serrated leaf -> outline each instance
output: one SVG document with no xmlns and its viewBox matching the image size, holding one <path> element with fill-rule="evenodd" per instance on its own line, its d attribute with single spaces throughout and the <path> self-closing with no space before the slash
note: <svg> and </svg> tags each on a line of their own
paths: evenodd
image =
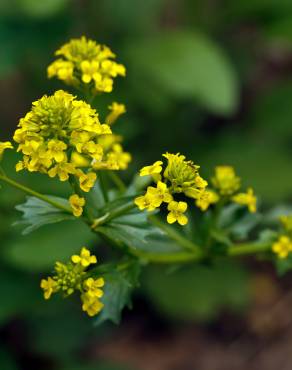
<svg viewBox="0 0 292 370">
<path fill-rule="evenodd" d="M 109 222 L 99 227 L 96 229 L 108 239 L 121 246 L 126 246 L 134 249 L 157 252 L 172 252 L 181 251 L 181 248 L 175 243 L 160 229 L 152 224 L 148 219 L 149 213 L 145 211 L 143 212 L 136 208 L 127 211 L 129 212 L 113 219 Z M 133 203 L 133 197 L 125 197 L 113 201 L 109 203 L 103 208 L 102 213 L 112 212 L 112 210 L 116 210 L 121 207 L 131 206 Z"/>
<path fill-rule="evenodd" d="M 72 215 L 67 212 L 63 211 L 44 201 L 35 197 L 27 197 L 25 203 L 16 206 L 15 208 L 19 211 L 23 213 L 22 220 L 15 222 L 14 225 L 24 224 L 25 225 L 29 225 L 23 230 L 22 234 L 25 235 L 29 234 L 31 232 L 36 230 L 42 226 L 48 224 L 56 223 L 61 221 L 75 219 Z M 66 199 L 58 197 L 52 196 L 46 196 L 50 199 L 68 208 L 70 207 L 69 203 Z"/>
<path fill-rule="evenodd" d="M 131 295 L 133 290 L 138 284 L 138 280 L 140 272 L 140 264 L 132 262 L 126 269 L 120 270 L 112 271 L 103 275 L 105 282 L 104 295 L 101 300 L 104 304 L 104 307 L 98 317 L 95 323 L 98 325 L 105 321 L 109 320 L 117 324 L 120 322 L 122 310 L 126 306 L 130 307 L 131 303 Z"/>
</svg>

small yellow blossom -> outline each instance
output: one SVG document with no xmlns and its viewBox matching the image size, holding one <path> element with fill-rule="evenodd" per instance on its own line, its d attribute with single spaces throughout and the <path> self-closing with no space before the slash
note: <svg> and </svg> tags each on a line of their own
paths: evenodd
<svg viewBox="0 0 292 370">
<path fill-rule="evenodd" d="M 107 116 L 105 120 L 105 122 L 107 125 L 111 125 L 115 123 L 118 118 L 123 114 L 126 113 L 126 109 L 124 104 L 116 103 L 118 102 L 113 102 L 108 108 L 110 109 L 110 113 Z"/>
<path fill-rule="evenodd" d="M 285 229 L 285 230 L 289 232 L 292 231 L 292 215 L 282 215 L 284 216 L 280 216 L 280 221 Z"/>
<path fill-rule="evenodd" d="M 92 317 L 96 315 L 101 311 L 104 306 L 104 305 L 100 300 L 93 296 L 88 293 L 85 293 L 81 295 L 82 306 L 82 310 L 87 313 L 90 317 Z"/>
<path fill-rule="evenodd" d="M 151 197 L 149 196 L 150 195 L 146 193 L 145 195 L 141 196 L 135 198 L 134 202 L 140 210 L 142 210 L 147 209 L 149 212 L 154 210 L 157 208 L 152 204 Z"/>
<path fill-rule="evenodd" d="M 95 279 L 91 278 L 89 278 L 85 280 L 83 284 L 84 288 L 88 295 L 95 297 L 100 298 L 103 296 L 103 291 L 99 288 L 102 288 L 104 285 L 104 279 L 102 278 Z"/>
<path fill-rule="evenodd" d="M 245 193 L 239 193 L 233 196 L 232 199 L 235 203 L 237 203 L 241 205 L 246 205 L 248 208 L 249 212 L 254 213 L 256 212 L 256 207 L 257 199 L 255 196 L 252 188 L 248 188 L 247 192 Z"/>
<path fill-rule="evenodd" d="M 59 79 L 63 81 L 68 84 L 73 84 L 74 80 L 73 75 L 74 67 L 73 63 L 69 61 L 65 61 L 61 59 L 58 59 L 52 63 L 48 68 L 47 70 L 48 78 L 51 78 L 55 76 Z"/>
<path fill-rule="evenodd" d="M 0 161 L 2 157 L 5 150 L 8 149 L 13 149 L 13 147 L 11 143 L 9 142 L 0 142 Z"/>
<path fill-rule="evenodd" d="M 94 185 L 97 177 L 95 173 L 94 172 L 90 172 L 86 174 L 82 173 L 79 177 L 80 188 L 85 192 L 89 192 Z"/>
<path fill-rule="evenodd" d="M 88 267 L 90 264 L 94 264 L 97 263 L 97 260 L 95 256 L 90 254 L 90 251 L 84 247 L 83 247 L 80 253 L 80 255 L 73 255 L 71 258 L 72 262 L 76 264 L 80 264 L 84 267 Z"/>
<path fill-rule="evenodd" d="M 161 176 L 160 174 L 162 170 L 163 161 L 156 161 L 155 163 L 149 166 L 147 166 L 143 167 L 140 171 L 140 176 L 152 176 L 153 180 L 156 181 L 156 182 L 161 180 Z"/>
<path fill-rule="evenodd" d="M 82 197 L 80 197 L 76 194 L 70 195 L 69 202 L 73 211 L 73 215 L 76 217 L 80 217 L 81 216 L 83 212 L 83 208 L 85 204 L 85 199 Z"/>
<path fill-rule="evenodd" d="M 292 250 L 292 242 L 290 238 L 286 236 L 281 236 L 278 240 L 278 241 L 273 244 L 272 247 L 273 252 L 278 255 L 279 258 L 282 259 L 286 258 L 288 255 Z"/>
<path fill-rule="evenodd" d="M 62 162 L 57 164 L 49 170 L 48 171 L 48 175 L 53 178 L 53 177 L 58 176 L 60 181 L 62 181 L 63 182 L 68 180 L 70 174 L 74 174 L 76 173 L 76 169 L 73 163 Z"/>
<path fill-rule="evenodd" d="M 65 151 L 67 149 L 67 145 L 62 141 L 54 139 L 53 139 L 48 142 L 48 152 L 47 152 L 51 160 L 52 159 L 53 159 L 58 163 L 66 161 L 67 157 Z"/>
<path fill-rule="evenodd" d="M 201 209 L 202 211 L 206 211 L 212 203 L 213 205 L 219 201 L 219 196 L 214 191 L 210 190 L 205 190 L 201 192 L 195 203 L 197 207 Z"/>
<path fill-rule="evenodd" d="M 80 65 L 82 74 L 82 81 L 87 84 L 91 82 L 93 80 L 99 82 L 100 82 L 101 78 L 101 74 L 97 71 L 99 71 L 99 62 L 94 60 L 93 61 L 83 60 Z"/>
<path fill-rule="evenodd" d="M 42 278 L 40 286 L 44 291 L 44 297 L 46 300 L 50 298 L 52 294 L 56 291 L 57 286 L 57 282 L 50 277 L 46 278 L 48 279 L 43 279 Z"/>
<path fill-rule="evenodd" d="M 212 182 L 214 186 L 218 190 L 221 195 L 226 196 L 234 194 L 240 187 L 240 185 L 241 179 L 237 176 L 236 175 L 233 167 L 229 166 L 217 166 L 215 169 L 215 175 L 212 179 Z"/>
<path fill-rule="evenodd" d="M 131 161 L 131 157 L 130 153 L 126 152 L 123 151 L 123 147 L 119 144 L 117 143 L 112 146 L 112 147 L 110 151 L 107 155 L 106 165 L 108 169 L 117 170 L 123 170 L 127 169 L 128 165 Z"/>
<path fill-rule="evenodd" d="M 186 202 L 178 201 L 180 202 L 172 201 L 171 201 L 168 206 L 168 210 L 170 211 L 167 216 L 167 222 L 171 224 L 176 222 L 177 221 L 182 226 L 187 224 L 188 222 L 188 218 L 183 214 L 186 212 L 187 208 L 187 204 Z"/>
</svg>

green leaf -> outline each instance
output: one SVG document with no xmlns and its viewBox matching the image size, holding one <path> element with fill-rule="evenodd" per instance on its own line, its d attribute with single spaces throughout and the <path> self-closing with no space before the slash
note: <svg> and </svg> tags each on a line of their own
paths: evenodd
<svg viewBox="0 0 292 370">
<path fill-rule="evenodd" d="M 107 320 L 109 320 L 117 324 L 120 322 L 122 309 L 126 306 L 131 307 L 131 295 L 133 290 L 138 284 L 138 280 L 140 273 L 140 264 L 133 262 L 125 269 L 118 270 L 112 271 L 103 275 L 105 282 L 104 295 L 101 300 L 104 304 L 104 308 L 99 315 L 96 321 L 96 326 Z"/>
<path fill-rule="evenodd" d="M 14 225 L 24 224 L 25 225 L 29 225 L 23 230 L 22 234 L 26 235 L 44 225 L 49 224 L 60 222 L 66 220 L 71 220 L 75 218 L 68 213 L 59 209 L 48 203 L 42 200 L 35 197 L 26 197 L 26 203 L 16 206 L 17 211 L 23 212 L 22 219 L 21 221 L 17 221 Z M 69 202 L 66 199 L 53 196 L 46 196 L 50 199 L 68 208 L 70 208 Z"/>
<path fill-rule="evenodd" d="M 224 207 L 220 214 L 219 221 L 219 226 L 227 232 L 234 237 L 238 239 L 246 239 L 251 231 L 259 224 L 262 219 L 261 215 L 257 213 L 249 213 L 246 207 L 236 204 L 231 204 L 225 207 Z"/>
<path fill-rule="evenodd" d="M 107 223 L 97 228 L 97 231 L 104 235 L 109 240 L 123 247 L 125 246 L 129 248 L 147 251 L 158 252 L 172 252 L 181 251 L 181 247 L 176 244 L 160 229 L 152 224 L 148 219 L 149 213 L 145 211 L 143 212 L 136 208 L 130 210 L 125 214 L 118 216 Z M 107 204 L 102 210 L 101 214 L 105 214 L 123 207 L 131 206 L 133 203 L 133 197 L 125 197 L 113 201 Z"/>
<path fill-rule="evenodd" d="M 192 266 L 185 266 L 179 270 L 167 275 L 161 267 L 152 267 L 146 270 L 144 284 L 146 292 L 154 304 L 161 314 L 173 319 L 192 320 L 209 320 L 216 317 L 222 308 L 228 308 L 237 311 L 243 310 L 248 302 L 249 295 L 248 278 L 246 271 L 241 267 L 232 262 L 226 261 L 218 261 L 213 265 L 209 267 L 200 265 Z"/>
<path fill-rule="evenodd" d="M 139 75 L 153 82 L 153 88 L 166 92 L 171 96 L 177 98 L 189 98 L 197 100 L 201 105 L 214 112 L 224 114 L 230 114 L 236 109 L 238 102 L 238 81 L 234 70 L 228 59 L 221 48 L 205 36 L 198 34 L 185 31 L 177 31 L 164 34 L 160 34 L 153 38 L 145 40 L 141 40 L 128 50 L 129 65 L 132 70 L 132 74 L 134 79 Z M 149 50 L 151 50 L 151 60 L 149 63 Z"/>
</svg>

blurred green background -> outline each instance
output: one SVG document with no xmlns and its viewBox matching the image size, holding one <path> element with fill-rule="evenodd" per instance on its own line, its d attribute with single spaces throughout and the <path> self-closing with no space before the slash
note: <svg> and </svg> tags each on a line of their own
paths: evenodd
<svg viewBox="0 0 292 370">
<path fill-rule="evenodd" d="M 68 0 L 0 0 L 0 71 L 1 125 L 0 140 L 8 140 L 19 120 L 29 109 L 32 101 L 63 86 L 60 82 L 46 80 L 46 67 L 53 59 L 54 50 L 71 38 L 85 35 L 110 46 L 127 69 L 127 78 L 116 80 L 114 93 L 98 98 L 94 106 L 102 113 L 112 100 L 127 104 L 127 113 L 117 125 L 117 131 L 124 135 L 126 148 L 132 153 L 134 159 L 124 178 L 129 181 L 139 167 L 158 159 L 166 151 L 183 153 L 200 165 L 202 176 L 209 176 L 216 164 L 230 164 L 235 166 L 245 185 L 253 185 L 265 208 L 289 201 L 292 197 L 292 0 Z M 177 327 L 195 323 L 194 330 L 204 330 L 222 319 L 222 312 L 228 311 L 245 321 L 254 298 L 254 280 L 258 281 L 258 266 L 225 262 L 211 269 L 207 266 L 192 267 L 178 273 L 154 267 L 145 271 L 140 292 L 134 300 L 134 312 L 125 312 L 124 323 L 120 328 L 105 324 L 97 328 L 81 313 L 78 302 L 55 300 L 44 303 L 39 287 L 40 277 L 48 272 L 56 259 L 65 259 L 82 245 L 95 246 L 99 241 L 81 224 L 64 223 L 45 227 L 27 236 L 21 236 L 21 227 L 10 226 L 20 217 L 13 207 L 23 201 L 24 195 L 3 185 L 0 194 L 0 294 L 0 368 L 4 370 L 26 369 L 89 370 L 155 370 L 157 362 L 131 361 L 136 356 L 128 349 L 161 331 L 177 333 Z M 66 195 L 67 187 L 43 176 L 12 173 L 16 157 L 8 152 L 4 166 L 15 178 L 47 194 Z M 269 267 L 265 267 L 259 290 L 264 286 L 272 302 L 279 288 Z M 121 344 L 121 337 L 133 334 L 134 329 L 150 323 L 150 329 L 132 342 Z M 172 369 L 169 365 L 160 363 L 159 370 Z M 194 368 L 180 366 L 181 370 Z"/>
</svg>

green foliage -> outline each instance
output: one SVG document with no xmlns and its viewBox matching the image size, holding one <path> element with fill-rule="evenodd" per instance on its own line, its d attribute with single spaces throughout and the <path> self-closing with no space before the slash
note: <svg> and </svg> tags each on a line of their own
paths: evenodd
<svg viewBox="0 0 292 370">
<path fill-rule="evenodd" d="M 98 227 L 97 231 L 105 236 L 109 240 L 118 245 L 136 250 L 157 252 L 158 253 L 163 252 L 167 253 L 180 251 L 181 249 L 177 244 L 173 243 L 161 229 L 151 224 L 148 219 L 149 213 L 147 212 L 141 212 L 136 206 L 128 212 L 127 213 L 114 218 L 110 221 L 103 225 Z M 133 208 L 133 197 L 125 197 L 109 203 L 99 212 L 103 215 L 113 210 L 117 211 L 128 206 Z"/>
<path fill-rule="evenodd" d="M 172 273 L 167 274 L 166 271 L 155 267 L 147 269 L 144 284 L 146 293 L 160 313 L 172 319 L 189 320 L 200 320 L 205 321 L 216 317 L 220 310 L 227 308 L 237 311 L 243 310 L 246 306 L 248 302 L 248 274 L 243 268 L 234 263 L 223 261 L 208 266 L 200 265 L 184 267 Z"/>
<path fill-rule="evenodd" d="M 16 207 L 17 210 L 23 212 L 22 219 L 21 221 L 17 221 L 15 225 L 27 224 L 28 226 L 23 230 L 22 234 L 26 235 L 44 225 L 49 224 L 57 223 L 66 220 L 73 220 L 74 216 L 71 215 L 67 212 L 63 211 L 48 203 L 42 200 L 35 197 L 27 197 L 25 203 L 17 206 Z M 65 199 L 59 197 L 51 196 L 46 196 L 48 199 L 53 201 L 60 205 L 70 209 L 69 202 Z"/>
<path fill-rule="evenodd" d="M 98 316 L 95 322 L 97 326 L 107 320 L 114 322 L 115 324 L 119 324 L 121 317 L 121 312 L 125 306 L 131 307 L 131 297 L 134 289 L 138 284 L 138 280 L 140 273 L 140 264 L 133 262 L 129 264 L 126 263 L 125 269 L 122 264 L 121 267 L 104 274 L 103 276 L 105 280 L 104 296 L 101 299 L 104 304 L 104 308 Z"/>
</svg>

